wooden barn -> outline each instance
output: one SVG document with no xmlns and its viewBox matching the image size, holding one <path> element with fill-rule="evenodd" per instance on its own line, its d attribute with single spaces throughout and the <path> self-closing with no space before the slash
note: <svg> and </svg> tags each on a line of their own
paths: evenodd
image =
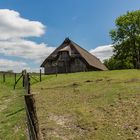
<svg viewBox="0 0 140 140">
<path fill-rule="evenodd" d="M 68 38 L 67 37 L 64 41 L 54 52 L 49 55 L 41 65 L 41 67 L 44 67 L 44 73 L 46 74 L 63 73 L 69 73 L 78 72 L 89 71 L 106 70 L 108 70 L 107 69 L 103 63 L 102 65 L 102 63 L 98 58 L 91 54 L 89 52 L 82 48 L 77 44 Z"/>
</svg>

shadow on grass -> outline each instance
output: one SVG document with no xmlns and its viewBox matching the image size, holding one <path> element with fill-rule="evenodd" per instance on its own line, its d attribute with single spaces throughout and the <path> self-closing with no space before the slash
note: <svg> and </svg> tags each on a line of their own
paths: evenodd
<svg viewBox="0 0 140 140">
<path fill-rule="evenodd" d="M 5 116 L 8 117 L 12 116 L 24 110 L 26 108 L 22 108 L 14 112 L 7 115 Z"/>
</svg>

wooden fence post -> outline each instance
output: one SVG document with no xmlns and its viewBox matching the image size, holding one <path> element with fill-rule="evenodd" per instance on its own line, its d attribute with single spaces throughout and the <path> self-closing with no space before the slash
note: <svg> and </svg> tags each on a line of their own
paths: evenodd
<svg viewBox="0 0 140 140">
<path fill-rule="evenodd" d="M 5 73 L 3 73 L 3 81 L 5 84 L 6 79 L 5 81 Z"/>
<path fill-rule="evenodd" d="M 15 83 L 16 85 L 16 75 L 17 77 L 16 73 L 14 75 Z"/>
<path fill-rule="evenodd" d="M 34 100 L 33 94 L 27 94 L 29 95 L 25 95 L 25 101 L 27 114 L 28 122 L 28 126 L 31 140 L 40 140 L 40 133 L 38 121 L 37 116 L 35 102 L 35 98 Z"/>
<path fill-rule="evenodd" d="M 42 72 L 40 68 L 40 83 L 42 80 Z"/>
<path fill-rule="evenodd" d="M 39 126 L 37 116 L 36 110 L 35 101 L 33 94 L 31 94 L 30 87 L 30 76 L 31 76 L 30 74 L 25 72 L 24 79 L 24 83 L 26 95 L 24 96 L 25 98 L 26 111 L 27 117 L 28 128 L 30 139 L 31 140 L 43 140 L 43 135 L 42 137 L 41 130 L 39 128 Z"/>
<path fill-rule="evenodd" d="M 27 74 L 26 70 L 24 70 L 22 71 L 23 81 L 23 87 L 25 87 L 25 75 Z"/>
<path fill-rule="evenodd" d="M 31 94 L 30 91 L 30 76 L 28 72 L 27 75 L 27 93 L 30 94 Z"/>
<path fill-rule="evenodd" d="M 22 71 L 22 75 L 23 79 L 22 84 L 24 88 L 25 84 L 24 86 L 25 81 L 25 78 L 24 71 Z"/>
<path fill-rule="evenodd" d="M 24 76 L 24 86 L 26 93 L 26 94 L 30 94 L 30 77 L 29 73 L 26 73 Z"/>
</svg>

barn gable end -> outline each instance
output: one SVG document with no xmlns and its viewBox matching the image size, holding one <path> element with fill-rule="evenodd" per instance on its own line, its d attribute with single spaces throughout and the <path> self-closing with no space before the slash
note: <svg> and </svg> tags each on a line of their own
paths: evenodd
<svg viewBox="0 0 140 140">
<path fill-rule="evenodd" d="M 44 67 L 45 73 L 46 74 L 62 73 L 79 72 L 85 71 L 102 70 L 107 70 L 107 68 L 103 65 L 99 59 L 94 56 L 84 49 L 82 48 L 74 42 L 72 41 L 68 38 L 66 38 L 62 44 L 52 53 L 48 56 L 42 64 L 41 67 Z"/>
</svg>

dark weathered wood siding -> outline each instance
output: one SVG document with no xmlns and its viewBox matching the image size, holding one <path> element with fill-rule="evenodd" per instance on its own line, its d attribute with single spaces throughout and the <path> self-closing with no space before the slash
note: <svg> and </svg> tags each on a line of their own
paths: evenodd
<svg viewBox="0 0 140 140">
<path fill-rule="evenodd" d="M 70 66 L 71 72 L 77 72 L 86 71 L 86 64 L 79 59 L 80 58 L 75 58 L 77 59 L 73 59 L 75 60 L 71 62 L 71 68 Z"/>
<path fill-rule="evenodd" d="M 45 69 L 45 74 L 49 74 L 60 73 L 67 73 L 76 72 L 87 71 L 86 65 L 79 59 L 76 59 L 68 63 L 67 61 L 67 63 L 63 62 L 64 61 L 57 63 L 59 64 L 54 66 L 52 65 L 47 65 L 47 64 L 46 62 Z M 60 64 L 61 62 L 61 66 Z"/>
</svg>

